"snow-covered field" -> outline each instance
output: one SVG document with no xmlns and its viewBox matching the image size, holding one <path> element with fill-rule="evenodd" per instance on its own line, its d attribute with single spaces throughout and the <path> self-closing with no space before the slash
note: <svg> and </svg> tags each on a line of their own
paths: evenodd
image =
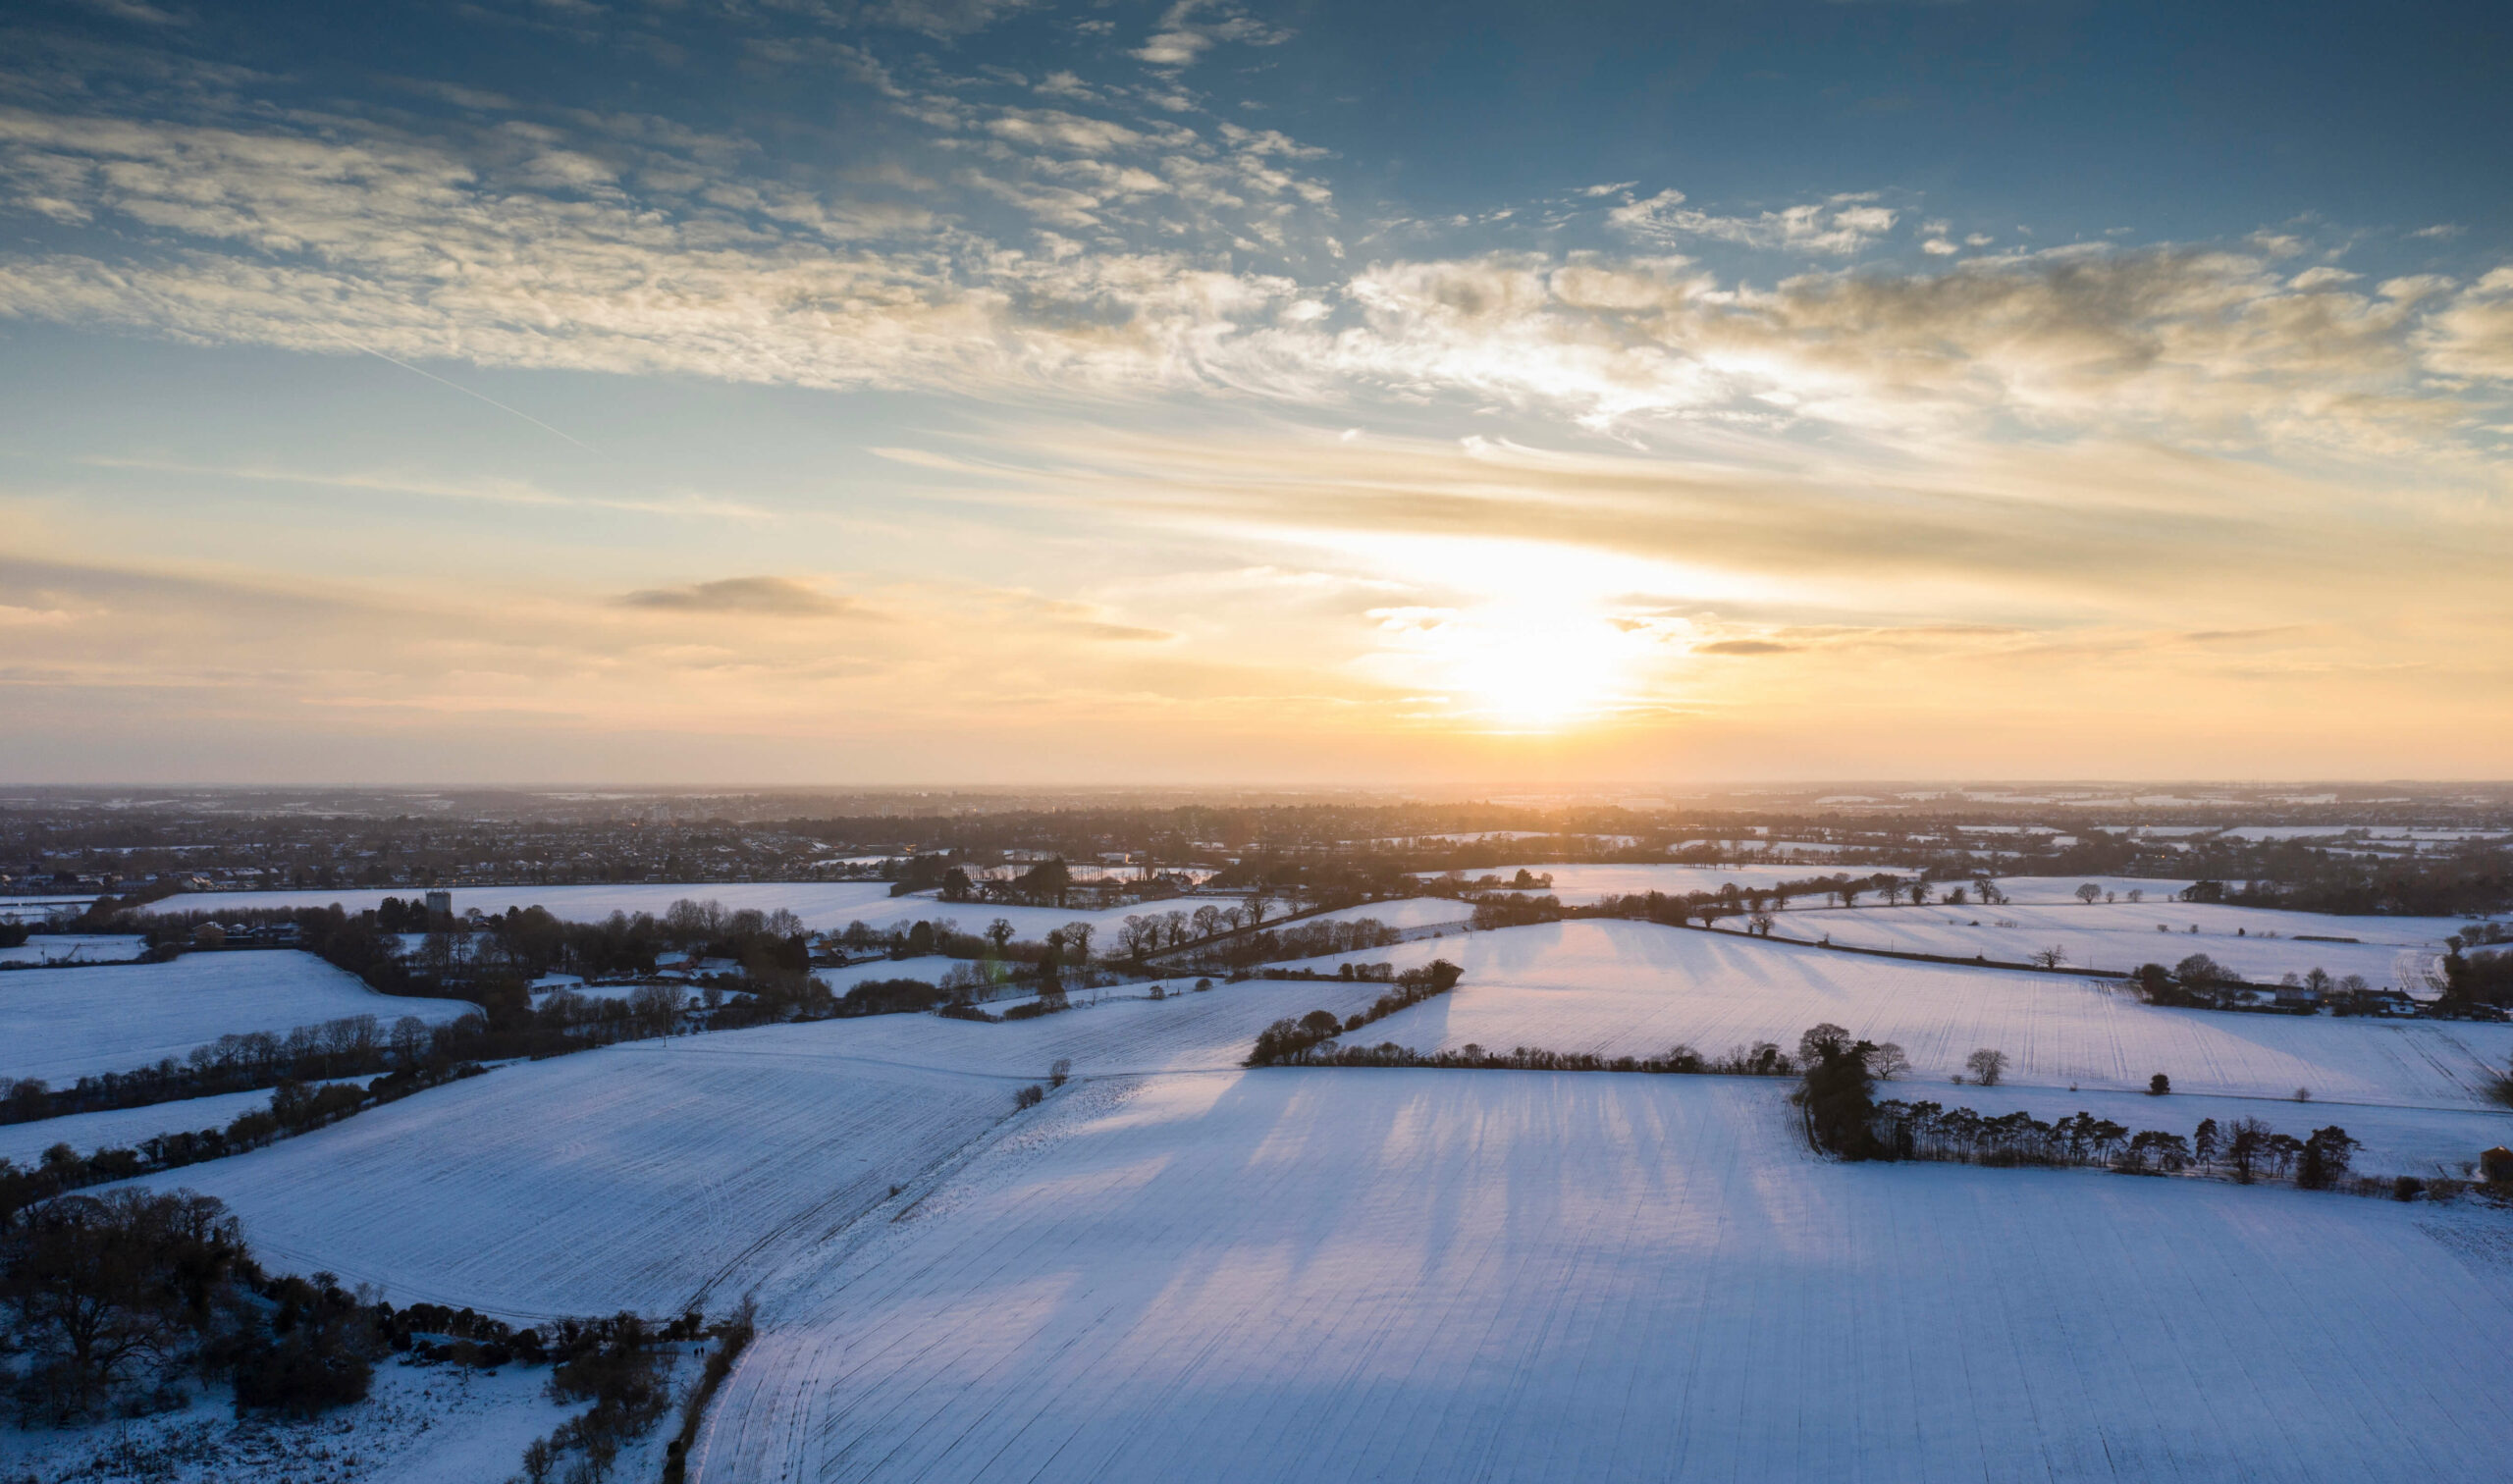
<svg viewBox="0 0 2513 1484">
<path fill-rule="evenodd" d="M 0 899 L 0 922 L 18 922 L 40 923 L 57 916 L 77 917 L 96 899 L 92 896 L 13 896 Z"/>
<path fill-rule="evenodd" d="M 1466 970 L 1459 989 L 1369 1026 L 1358 1038 L 1422 1049 L 1529 1046 L 1619 1055 L 1659 1053 L 1682 1041 L 1713 1054 L 1763 1038 L 1791 1047 L 1809 1025 L 1831 1021 L 1865 1038 L 1899 1042 L 1913 1059 L 1916 1079 L 1945 1082 L 1976 1047 L 2005 1051 L 2011 1083 L 2138 1090 L 2159 1071 L 2184 1091 L 2278 1097 L 2307 1086 L 2318 1100 L 2419 1106 L 2485 1107 L 2486 1079 L 2513 1055 L 2513 1026 L 2443 1022 L 2384 1022 L 2162 1009 L 2084 978 L 1906 962 L 1638 923 L 1582 921 L 1504 929 L 1342 957 L 1413 965 L 1445 955 Z"/>
<path fill-rule="evenodd" d="M 1413 929 L 1465 923 L 1472 919 L 1472 904 L 1452 899 L 1436 897 L 1414 897 L 1363 904 L 1300 919 L 1300 923 L 1354 921 L 1373 919 L 1392 928 Z"/>
<path fill-rule="evenodd" d="M 2258 982 L 2274 982 L 2281 975 L 2325 967 L 2332 976 L 2361 975 L 2376 988 L 2406 987 L 2423 998 L 2427 991 L 2417 970 L 2422 954 L 2441 954 L 2444 938 L 2467 925 L 2449 918 L 2343 917 L 2182 903 L 2067 903 L 2060 905 L 1873 907 L 1789 911 L 1776 930 L 1785 935 L 1856 946 L 2021 962 L 2041 948 L 2063 947 L 2069 965 L 2123 973 L 2149 961 L 2169 965 L 2198 952 Z M 2355 937 L 2356 943 L 2303 941 L 2297 934 Z"/>
<path fill-rule="evenodd" d="M 188 1186 L 225 1198 L 244 1219 L 248 1238 L 274 1266 L 378 1283 L 397 1302 L 420 1298 L 514 1314 L 672 1311 L 706 1286 L 730 1296 L 794 1257 L 1010 1112 L 1014 1090 L 1068 1058 L 1077 1073 L 1234 1067 L 1269 1021 L 1322 1004 L 1343 1014 L 1369 1002 L 1383 985 L 1285 984 L 1255 980 L 1161 1000 L 1119 999 L 1036 1020 L 989 1025 L 923 1016 L 882 1016 L 646 1041 L 512 1067 L 401 1101 L 264 1150 L 150 1178 L 155 1186 Z"/>
<path fill-rule="evenodd" d="M 139 934 L 37 934 L 22 945 L 0 948 L 0 964 L 42 964 L 57 962 L 98 963 L 136 960 L 145 949 L 145 939 Z"/>
<path fill-rule="evenodd" d="M 815 968 L 812 976 L 840 996 L 857 984 L 871 980 L 898 979 L 912 979 L 938 984 L 943 975 L 962 962 L 942 955 L 925 955 L 896 960 L 876 959 L 836 968 Z"/>
<path fill-rule="evenodd" d="M 90 1074 L 133 1070 L 167 1057 L 182 1058 L 193 1047 L 229 1034 L 277 1031 L 369 1013 L 388 1024 L 407 1014 L 438 1025 L 474 1011 L 465 1001 L 378 995 L 354 977 L 300 951 L 242 951 L 194 954 L 164 964 L 11 971 L 0 975 L 0 1078 L 41 1078 L 59 1086 Z"/>
<path fill-rule="evenodd" d="M 733 1293 L 796 1255 L 1011 1110 L 1013 1086 L 999 1078 L 890 1068 L 797 1050 L 773 1030 L 641 1042 L 508 1068 L 400 1101 L 263 1150 L 148 1178 L 158 1188 L 190 1187 L 228 1201 L 263 1261 L 281 1271 L 332 1270 L 350 1282 L 375 1282 L 398 1303 L 422 1299 L 514 1315 L 674 1311 L 713 1284 Z"/>
<path fill-rule="evenodd" d="M 875 1016 L 742 1033 L 707 1040 L 775 1035 L 781 1050 L 794 1055 L 839 1055 L 922 1068 L 955 1069 L 1007 1077 L 1040 1078 L 1057 1059 L 1069 1059 L 1078 1075 L 1223 1069 L 1237 1066 L 1248 1054 L 1257 1034 L 1274 1020 L 1323 1007 L 1343 1017 L 1364 1007 L 1387 989 L 1383 984 L 1337 981 L 1302 982 L 1252 980 L 1198 992 L 1187 989 L 1193 978 L 1164 980 L 1171 993 L 1158 1002 L 1143 997 L 1143 985 L 1120 986 L 1100 1003 L 1043 1018 L 990 1025 L 928 1016 Z M 1398 950 L 1384 949 L 1351 956 L 1364 962 L 1391 960 Z"/>
<path fill-rule="evenodd" d="M 949 1186 L 837 1246 L 763 1297 L 763 1327 L 708 1421 L 692 1476 L 716 1484 L 778 1481 L 1353 1481 L 1734 1479 L 2499 1480 L 2513 1437 L 2513 1397 L 2498 1382 L 2513 1324 L 2513 1265 L 2500 1217 L 2323 1194 L 2082 1173 L 1822 1164 L 1805 1153 L 1780 1086 L 1730 1079 L 1307 1070 L 1089 1085 L 1054 1099 L 1037 1123 L 979 1153 Z"/>
<path fill-rule="evenodd" d="M 269 1106 L 271 1091 L 265 1088 L 68 1116 L 27 1123 L 0 1125 L 0 1156 L 29 1166 L 54 1144 L 67 1143 L 83 1156 L 105 1147 L 135 1147 L 141 1140 L 164 1134 L 223 1128 L 244 1113 Z"/>
</svg>

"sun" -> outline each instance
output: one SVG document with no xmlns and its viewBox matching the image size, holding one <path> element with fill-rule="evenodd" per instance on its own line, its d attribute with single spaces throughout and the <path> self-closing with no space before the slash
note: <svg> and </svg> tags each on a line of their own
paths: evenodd
<svg viewBox="0 0 2513 1484">
<path fill-rule="evenodd" d="M 1483 719 L 1518 729 L 1558 730 L 1612 711 L 1625 683 L 1622 634 L 1611 624 L 1588 614 L 1541 605 L 1514 605 L 1481 614 L 1439 635 L 1449 689 L 1470 700 L 1469 712 Z"/>
</svg>

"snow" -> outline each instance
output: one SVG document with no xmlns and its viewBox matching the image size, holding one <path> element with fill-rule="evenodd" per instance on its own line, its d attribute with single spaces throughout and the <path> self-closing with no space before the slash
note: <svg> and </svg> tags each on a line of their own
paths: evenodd
<svg viewBox="0 0 2513 1484">
<path fill-rule="evenodd" d="M 144 1140 L 163 1134 L 224 1128 L 244 1113 L 268 1107 L 271 1089 L 263 1088 L 0 1126 L 0 1156 L 27 1166 L 38 1160 L 45 1149 L 65 1141 L 83 1156 L 105 1147 L 134 1147 Z"/>
<path fill-rule="evenodd" d="M 836 968 L 815 968 L 812 976 L 840 996 L 857 984 L 871 980 L 898 979 L 913 979 L 936 984 L 956 965 L 966 962 L 941 955 L 924 955 L 900 959 L 876 959 Z"/>
<path fill-rule="evenodd" d="M 2161 1071 L 2182 1091 L 2282 1097 L 2302 1086 L 2326 1100 L 2456 1108 L 2486 1106 L 2486 1085 L 2513 1054 L 2513 1026 L 2451 1022 L 2348 1020 L 2159 1008 L 2086 978 L 1898 961 L 1634 922 L 1581 921 L 1503 929 L 1311 962 L 1326 969 L 1346 958 L 1389 961 L 1402 968 L 1446 956 L 1466 971 L 1459 989 L 1371 1025 L 1356 1038 L 1427 1050 L 1474 1044 L 1502 1052 L 1520 1045 L 1613 1055 L 1661 1053 L 1681 1041 L 1712 1054 L 1764 1038 L 1791 1048 L 1805 1028 L 1828 1021 L 1869 1039 L 1899 1042 L 1914 1062 L 1914 1081 L 1945 1083 L 1977 1047 L 2006 1051 L 2013 1084 L 2141 1090 Z"/>
<path fill-rule="evenodd" d="M 734 1296 L 1011 1112 L 1013 1091 L 1069 1058 L 1077 1073 L 1234 1068 L 1266 1023 L 1321 1006 L 1347 1015 L 1384 991 L 1384 985 L 1250 981 L 1161 1000 L 1120 999 L 1033 1020 L 990 1025 L 926 1016 L 879 1016 L 643 1041 L 514 1067 L 416 1095 L 263 1150 L 147 1178 L 156 1187 L 187 1186 L 228 1200 L 270 1266 L 378 1283 L 397 1303 L 422 1299 L 520 1316 L 616 1311 L 672 1312 L 704 1289 Z"/>
<path fill-rule="evenodd" d="M 2212 1183 L 1943 1166 L 1838 1166 L 1806 1154 L 1781 1086 L 1716 1078 L 1303 1070 L 1080 1086 L 973 1157 L 950 1186 L 839 1244 L 762 1297 L 763 1324 L 704 1429 L 691 1476 L 711 1484 L 821 1481 L 1308 1480 L 1844 1479 L 2498 1480 L 2513 1425 L 2499 1358 L 2513 1328 L 2513 1273 L 2500 1215 Z"/>
<path fill-rule="evenodd" d="M 1857 946 L 2021 962 L 2043 947 L 2063 946 L 2069 965 L 2124 973 L 2150 961 L 2169 965 L 2202 952 L 2229 970 L 2263 983 L 2321 966 L 2335 976 L 2361 974 L 2374 988 L 2402 987 L 2424 994 L 2417 968 L 2422 953 L 2441 954 L 2444 937 L 2467 925 L 2450 918 L 2348 917 L 2182 903 L 2068 903 L 2064 905 L 1873 907 L 1791 910 L 1779 918 L 1778 934 Z M 2301 941 L 2297 934 L 2357 937 L 2358 943 Z"/>
<path fill-rule="evenodd" d="M 918 921 L 950 922 L 960 931 L 978 933 L 998 917 L 1011 924 L 1016 939 L 1043 940 L 1047 932 L 1075 922 L 1091 924 L 1098 935 L 1094 940 L 1095 952 L 1105 950 L 1111 933 L 1130 916 L 1161 917 L 1174 910 L 1192 915 L 1200 906 L 1234 907 L 1241 901 L 1236 897 L 1190 896 L 1162 899 L 1107 909 L 1090 910 L 979 903 L 950 903 L 930 892 L 888 900 L 849 915 L 877 928 L 904 928 Z"/>
<path fill-rule="evenodd" d="M 92 895 L 82 896 L 40 896 L 0 898 L 0 922 L 43 923 L 57 915 L 75 917 L 84 911 L 95 899 Z"/>
<path fill-rule="evenodd" d="M 389 1359 L 377 1365 L 368 1402 L 297 1424 L 260 1416 L 237 1421 L 222 1387 L 197 1396 L 187 1409 L 139 1419 L 114 1420 L 62 1431 L 0 1429 L 0 1466 L 10 1477 L 76 1478 L 103 1484 L 232 1484 L 244 1480 L 354 1480 L 358 1484 L 484 1484 L 515 1475 L 524 1447 L 589 1408 L 552 1404 L 546 1397 L 549 1368 L 512 1366 L 486 1373 L 454 1366 L 415 1366 Z M 664 1438 L 676 1420 L 668 1416 L 653 1433 L 622 1450 L 614 1476 L 622 1479 L 652 1478 L 660 1470 Z M 118 1467 L 113 1459 L 149 1459 Z"/>
<path fill-rule="evenodd" d="M 136 960 L 145 949 L 145 938 L 137 934 L 40 934 L 31 936 L 27 943 L 0 949 L 0 964 L 40 964 L 73 961 L 87 963 Z"/>
<path fill-rule="evenodd" d="M 265 1264 L 282 1271 L 333 1270 L 348 1282 L 374 1282 L 397 1303 L 422 1299 L 521 1317 L 617 1311 L 671 1312 L 718 1283 L 735 1294 L 1010 1111 L 1012 1086 L 998 1078 L 885 1067 L 817 1054 L 771 1031 L 636 1042 L 501 1070 L 416 1095 L 259 1151 L 147 1178 L 157 1188 L 190 1187 L 228 1201 Z"/>
<path fill-rule="evenodd" d="M 1438 897 L 1414 897 L 1363 904 L 1298 919 L 1294 926 L 1310 923 L 1355 921 L 1373 919 L 1390 928 L 1405 930 L 1466 923 L 1472 918 L 1472 903 Z"/>
<path fill-rule="evenodd" d="M 1132 985 L 1100 1003 L 1040 1018 L 992 1025 L 929 1016 L 873 1016 L 777 1029 L 786 1045 L 914 1067 L 956 1069 L 1037 1079 L 1057 1059 L 1069 1059 L 1078 1075 L 1232 1068 L 1246 1058 L 1258 1033 L 1275 1020 L 1322 1008 L 1346 1018 L 1387 992 L 1386 984 L 1349 981 L 1216 980 L 1213 989 L 1198 992 L 1189 988 L 1196 976 L 1164 980 L 1172 992 L 1160 1001 L 1138 996 Z M 1363 963 L 1389 959 L 1399 950 L 1383 949 L 1349 956 Z"/>
<path fill-rule="evenodd" d="M 2146 900 L 2142 905 L 2152 909 L 2194 883 L 2190 877 L 2159 878 L 2095 875 L 2045 876 L 2023 875 L 2008 876 L 1990 872 L 1989 876 L 2015 905 L 2076 903 L 2075 894 L 2082 885 L 2091 884 L 2124 898 L 2132 890 L 2142 891 Z M 1942 891 L 1960 882 L 1940 882 L 1938 890 Z M 1865 900 L 1877 901 L 1873 892 Z"/>
<path fill-rule="evenodd" d="M 380 995 L 354 977 L 303 952 L 259 950 L 191 954 L 164 964 L 11 971 L 0 975 L 0 1078 L 35 1077 L 63 1086 L 84 1075 L 133 1070 L 171 1057 L 181 1060 L 192 1047 L 231 1034 L 277 1031 L 369 1013 L 388 1024 L 407 1014 L 432 1024 L 450 1023 L 476 1008 L 462 1001 Z"/>
</svg>

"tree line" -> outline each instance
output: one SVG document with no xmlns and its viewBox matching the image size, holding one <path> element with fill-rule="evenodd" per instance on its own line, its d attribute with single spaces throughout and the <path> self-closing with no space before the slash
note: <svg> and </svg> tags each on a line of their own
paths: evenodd
<svg viewBox="0 0 2513 1484">
<path fill-rule="evenodd" d="M 1392 987 L 1369 1006 L 1344 1019 L 1320 1008 L 1297 1019 L 1280 1019 L 1261 1032 L 1244 1065 L 1255 1067 L 1303 1063 L 1332 1053 L 1335 1036 L 1354 1032 L 1408 1007 L 1448 992 L 1461 980 L 1463 970 L 1445 959 L 1434 959 L 1430 964 L 1396 974 Z"/>
<path fill-rule="evenodd" d="M 419 1062 L 397 1069 L 360 1086 L 353 1082 L 316 1086 L 290 1080 L 279 1082 L 267 1106 L 246 1110 L 225 1125 L 156 1135 L 128 1147 L 108 1146 L 82 1156 L 67 1142 L 53 1144 L 29 1167 L 0 1156 L 0 1230 L 5 1230 L 20 1213 L 68 1191 L 177 1169 L 257 1149 L 283 1139 L 303 1134 L 449 1082 L 479 1075 L 485 1070 L 477 1062 Z"/>
</svg>

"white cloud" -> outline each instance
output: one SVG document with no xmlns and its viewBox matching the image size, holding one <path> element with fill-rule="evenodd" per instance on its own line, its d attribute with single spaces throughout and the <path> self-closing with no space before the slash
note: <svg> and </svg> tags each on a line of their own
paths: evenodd
<svg viewBox="0 0 2513 1484">
<path fill-rule="evenodd" d="M 1855 254 L 1894 227 L 1898 217 L 1893 209 L 1865 204 L 1806 204 L 1745 216 L 1722 216 L 1691 207 L 1682 190 L 1668 189 L 1613 209 L 1607 214 L 1611 227 L 1642 240 L 1673 242 L 1688 238 L 1708 238 L 1751 247 L 1832 255 Z"/>
<path fill-rule="evenodd" d="M 330 117 L 315 129 L 207 127 L 0 112 L 0 186 L 21 209 L 109 225 L 138 246 L 112 260 L 64 252 L 0 256 L 0 314 L 204 341 L 629 373 L 668 371 L 810 386 L 1099 391 L 1194 387 L 1313 404 L 1359 394 L 1536 409 L 1607 430 L 1660 418 L 1763 430 L 1814 423 L 1885 435 L 1995 423 L 2064 436 L 2101 429 L 2212 446 L 2447 447 L 2488 393 L 2424 386 L 2423 377 L 2503 378 L 2513 359 L 2502 273 L 2462 289 L 2440 279 L 2388 280 L 2370 295 L 2328 266 L 2285 273 L 2286 240 L 2242 252 L 2088 246 L 1979 259 L 1931 273 L 1804 273 L 1763 288 L 1662 249 L 1706 238 L 1801 259 L 1853 252 L 1897 226 L 1895 210 L 1850 196 L 1743 218 L 1700 211 L 1672 189 L 1606 213 L 1643 253 L 1396 258 L 1339 270 L 1326 186 L 1295 171 L 1320 152 L 1275 131 L 1178 124 L 917 98 L 964 147 L 949 182 L 893 170 L 870 199 L 827 196 L 741 170 L 749 145 L 618 119 L 577 133 L 539 124 L 478 132 L 466 147 Z M 1033 232 L 1017 247 L 964 224 L 985 201 L 1019 210 Z"/>
<path fill-rule="evenodd" d="M 1162 17 L 1158 28 L 1132 55 L 1152 67 L 1171 71 L 1195 65 L 1207 50 L 1225 41 L 1257 46 L 1278 45 L 1291 39 L 1295 32 L 1267 25 L 1219 0 L 1177 0 Z"/>
</svg>

